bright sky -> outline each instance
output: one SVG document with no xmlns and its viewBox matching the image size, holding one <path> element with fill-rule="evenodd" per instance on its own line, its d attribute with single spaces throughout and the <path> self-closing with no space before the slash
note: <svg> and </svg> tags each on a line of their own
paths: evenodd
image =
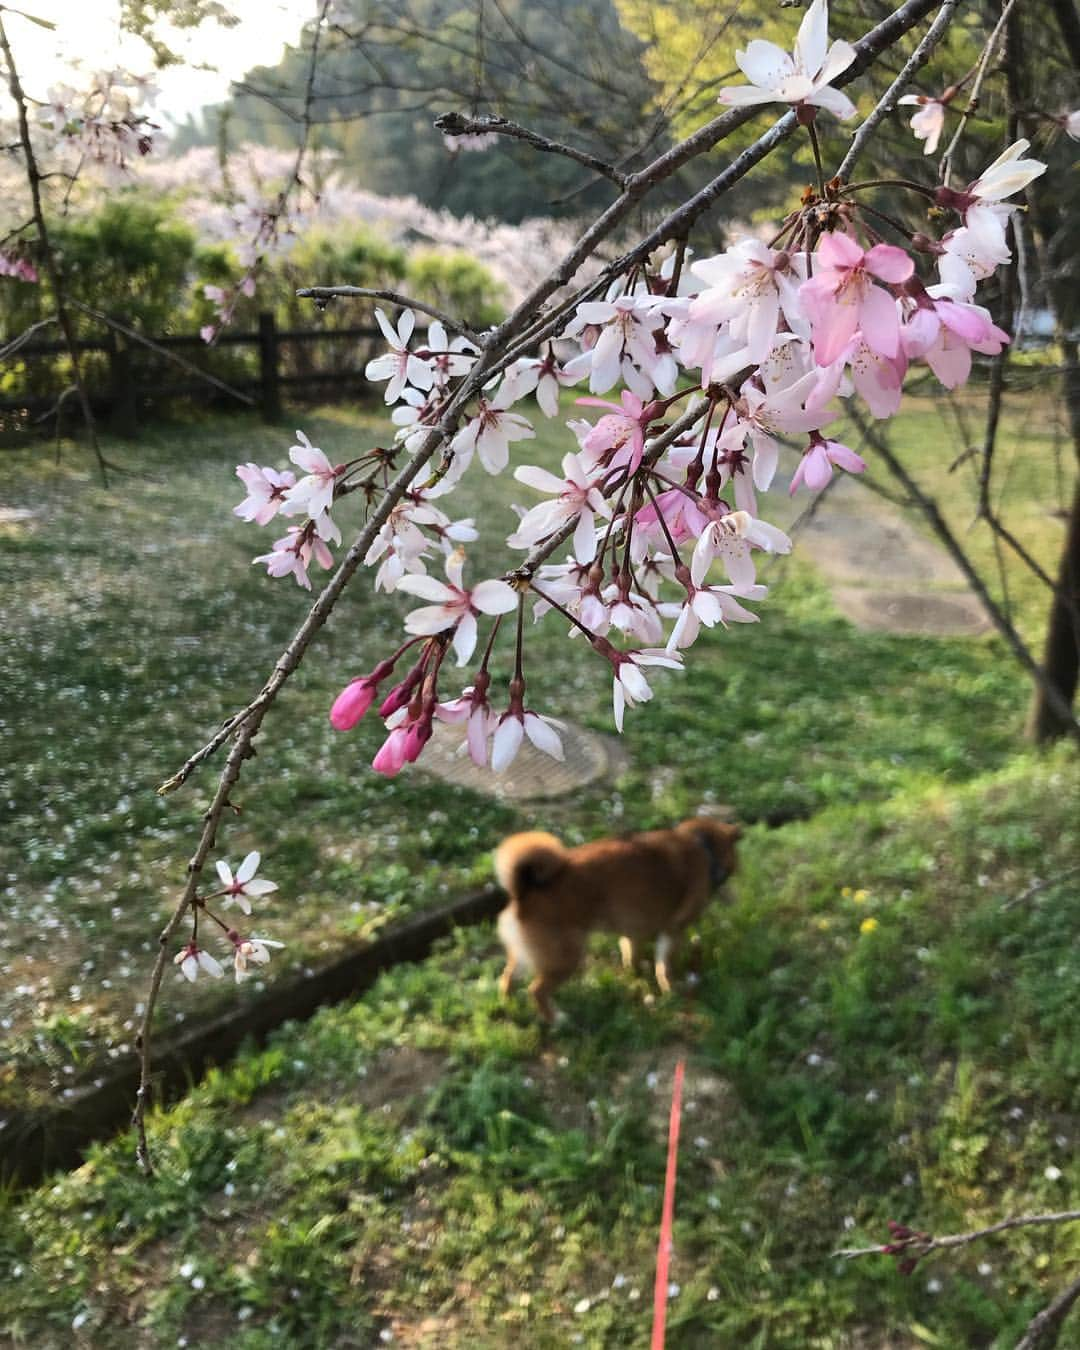
<svg viewBox="0 0 1080 1350">
<path fill-rule="evenodd" d="M 303 21 L 315 14 L 317 0 L 226 0 L 226 6 L 241 22 L 230 30 L 210 20 L 188 34 L 161 33 L 171 48 L 186 55 L 189 65 L 160 72 L 157 78 L 161 93 L 154 112 L 164 120 L 182 121 L 186 115 L 225 97 L 231 79 L 239 78 L 254 65 L 276 63 L 285 43 L 296 40 Z M 56 24 L 56 32 L 49 32 L 22 19 L 10 8 L 5 14 L 5 24 L 27 93 L 42 100 L 49 86 L 63 80 L 78 87 L 79 81 L 72 76 L 72 64 L 78 61 L 87 72 L 120 64 L 136 74 L 150 73 L 153 61 L 144 43 L 118 32 L 118 0 L 18 0 L 18 7 Z M 214 67 L 208 70 L 191 69 L 195 64 Z"/>
</svg>

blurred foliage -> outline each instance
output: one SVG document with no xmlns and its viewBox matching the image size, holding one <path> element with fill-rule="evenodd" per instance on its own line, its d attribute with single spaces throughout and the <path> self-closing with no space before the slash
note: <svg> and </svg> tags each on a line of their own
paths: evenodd
<svg viewBox="0 0 1080 1350">
<path fill-rule="evenodd" d="M 98 209 L 60 220 L 53 231 L 72 299 L 130 325 L 145 336 L 192 335 L 216 319 L 216 307 L 203 293 L 207 284 L 229 289 L 244 271 L 228 243 L 199 245 L 193 230 L 179 218 L 171 202 L 130 189 L 105 201 Z M 309 228 L 288 250 L 261 268 L 255 295 L 239 299 L 231 327 L 236 332 L 253 332 L 260 312 L 273 312 L 279 328 L 334 330 L 372 323 L 371 306 L 340 302 L 320 314 L 295 294 L 300 286 L 346 284 L 379 289 L 403 289 L 416 298 L 467 316 L 475 325 L 490 325 L 503 314 L 503 291 L 489 270 L 471 256 L 424 247 L 412 251 L 384 239 L 367 226 L 347 226 Z M 282 346 L 280 367 L 284 374 L 333 374 L 362 367 L 367 354 L 346 343 L 308 342 Z M 13 362 L 3 371 L 0 395 L 6 399 L 58 393 L 70 379 L 67 355 Z M 49 315 L 55 306 L 48 283 L 0 286 L 0 332 L 17 333 Z M 255 348 L 226 344 L 211 350 L 185 348 L 183 355 L 227 381 L 255 376 L 259 365 Z M 132 357 L 140 383 L 184 381 L 185 375 L 160 354 L 136 344 Z M 102 352 L 88 352 L 84 358 L 91 389 L 104 395 L 109 391 L 108 357 Z M 85 340 L 100 341 L 107 328 L 100 320 L 76 309 L 76 330 Z"/>
<path fill-rule="evenodd" d="M 610 201 L 611 188 L 575 163 L 508 140 L 479 154 L 447 147 L 432 122 L 439 113 L 452 110 L 507 116 L 544 133 L 616 158 L 634 151 L 651 134 L 645 114 L 653 90 L 641 62 L 641 43 L 621 25 L 613 0 L 501 0 L 497 5 L 466 0 L 350 0 L 322 40 L 316 83 L 314 144 L 340 152 L 346 179 L 385 195 L 414 195 L 426 204 L 469 215 L 515 222 L 534 215 L 577 215 Z M 236 143 L 250 141 L 278 146 L 294 144 L 310 56 L 311 25 L 277 66 L 256 68 L 239 83 L 237 95 L 220 111 L 180 129 L 177 148 L 214 141 L 221 111 L 227 115 L 229 133 Z"/>
</svg>

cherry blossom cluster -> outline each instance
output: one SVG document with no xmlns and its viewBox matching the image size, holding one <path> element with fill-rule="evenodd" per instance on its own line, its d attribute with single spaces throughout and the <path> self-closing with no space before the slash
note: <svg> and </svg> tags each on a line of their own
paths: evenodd
<svg viewBox="0 0 1080 1350">
<path fill-rule="evenodd" d="M 256 875 L 260 861 L 260 853 L 253 851 L 247 854 L 234 873 L 224 860 L 217 861 L 216 868 L 221 888 L 206 895 L 196 895 L 192 910 L 192 930 L 189 940 L 173 959 L 183 977 L 193 983 L 201 972 L 213 978 L 220 978 L 225 974 L 221 962 L 201 944 L 199 936 L 200 916 L 208 919 L 220 929 L 222 938 L 231 946 L 236 982 L 241 982 L 252 974 L 252 966 L 266 964 L 270 959 L 271 949 L 280 949 L 284 944 L 266 938 L 242 935 L 233 925 L 209 908 L 210 901 L 219 901 L 224 908 L 234 904 L 248 917 L 252 912 L 252 900 L 276 892 L 277 884 Z"/>
<path fill-rule="evenodd" d="M 96 72 L 86 90 L 78 91 L 65 83 L 48 89 L 47 100 L 39 109 L 39 125 L 47 130 L 76 175 L 88 169 L 107 183 L 115 184 L 129 180 L 134 165 L 151 153 L 158 127 L 144 110 L 156 101 L 157 90 L 151 79 L 118 69 Z"/>
<path fill-rule="evenodd" d="M 464 749 L 477 764 L 505 771 L 526 739 L 558 760 L 563 754 L 559 723 L 528 705 L 524 665 L 525 617 L 563 623 L 608 667 L 616 725 L 621 731 L 625 710 L 652 699 L 653 668 L 679 669 L 702 629 L 756 621 L 768 588 L 757 577 L 761 555 L 788 553 L 791 539 L 759 513 L 759 499 L 783 473 L 791 493 L 824 489 L 837 470 L 860 474 L 866 466 L 856 450 L 828 434 L 845 400 L 858 396 L 877 420 L 897 413 L 908 369 L 921 363 L 949 390 L 969 379 L 974 355 L 994 355 L 1010 340 L 976 298 L 978 285 L 1010 258 L 1008 227 L 1016 195 L 1046 168 L 1018 140 L 963 189 L 898 180 L 897 190 L 931 203 L 949 226 L 936 238 L 862 203 L 875 184 L 821 179 L 768 238 L 747 235 L 714 256 L 697 258 L 684 246 L 654 256 L 581 299 L 560 330 L 537 349 L 493 361 L 430 469 L 397 501 L 365 559 L 377 589 L 424 601 L 404 618 L 405 642 L 346 685 L 329 712 L 333 727 L 347 732 L 375 706 L 387 732 L 372 767 L 388 775 L 419 758 L 438 721 L 465 724 Z M 328 569 L 341 533 L 330 514 L 348 493 L 360 490 L 370 502 L 388 482 L 397 455 L 414 451 L 443 422 L 453 398 L 485 353 L 435 320 L 423 331 L 406 308 L 395 322 L 376 310 L 388 351 L 368 363 L 367 377 L 382 384 L 396 430 L 391 445 L 338 465 L 300 433 L 289 457 L 303 477 L 250 463 L 237 469 L 249 493 L 235 513 L 263 526 L 280 514 L 298 519 L 258 562 L 308 588 L 311 560 Z M 475 466 L 493 476 L 510 468 L 513 446 L 536 435 L 526 399 L 546 418 L 559 417 L 564 390 L 583 386 L 559 472 L 517 461 L 513 478 L 543 499 L 522 509 L 506 544 L 527 556 L 497 577 L 469 577 L 466 547 L 478 537 L 473 519 L 450 519 L 441 504 Z M 756 40 L 735 58 L 751 84 L 721 92 L 721 103 L 741 105 L 779 101 L 793 106 L 819 149 L 813 123 L 820 110 L 848 119 L 856 107 L 829 83 L 855 59 L 853 47 L 828 41 L 826 0 L 815 0 L 802 22 L 793 54 Z M 500 698 L 489 664 L 504 619 L 515 614 L 515 669 Z M 481 652 L 461 691 L 446 688 L 449 655 L 461 669 Z"/>
<path fill-rule="evenodd" d="M 303 213 L 303 207 L 293 190 L 297 186 L 295 179 L 280 190 L 271 203 L 250 192 L 232 208 L 230 233 L 237 241 L 237 255 L 243 271 L 238 281 L 226 287 L 210 284 L 203 286 L 204 296 L 214 304 L 216 319 L 200 328 L 200 335 L 205 343 L 212 343 L 220 331 L 231 323 L 240 300 L 254 295 L 259 274 L 267 259 L 283 251 L 296 236 L 298 219 Z"/>
</svg>

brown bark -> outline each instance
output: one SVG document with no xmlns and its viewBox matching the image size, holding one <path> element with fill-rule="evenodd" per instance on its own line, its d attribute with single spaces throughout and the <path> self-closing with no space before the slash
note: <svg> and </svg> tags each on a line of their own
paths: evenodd
<svg viewBox="0 0 1080 1350">
<path fill-rule="evenodd" d="M 1080 605 L 1080 355 L 1075 341 L 1064 341 L 1063 346 L 1065 370 L 1065 396 L 1078 470 L 1066 538 L 1058 570 L 1057 582 L 1050 614 L 1042 664 L 1047 680 L 1070 705 L 1075 698 L 1080 677 L 1080 626 L 1076 618 Z M 1037 743 L 1044 744 L 1061 737 L 1067 728 L 1057 711 L 1049 704 L 1044 686 L 1036 685 L 1028 718 L 1028 736 Z"/>
</svg>

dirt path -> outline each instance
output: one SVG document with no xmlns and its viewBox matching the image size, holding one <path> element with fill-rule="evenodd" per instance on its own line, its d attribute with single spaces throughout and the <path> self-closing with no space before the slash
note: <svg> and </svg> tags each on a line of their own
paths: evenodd
<svg viewBox="0 0 1080 1350">
<path fill-rule="evenodd" d="M 846 476 L 832 487 L 812 517 L 795 532 L 795 551 L 817 565 L 828 583 L 838 607 L 858 628 L 907 634 L 975 636 L 989 630 L 990 624 L 955 564 L 940 545 L 919 532 L 903 513 Z M 787 528 L 807 506 L 808 498 L 801 493 L 788 514 L 775 522 Z"/>
</svg>

